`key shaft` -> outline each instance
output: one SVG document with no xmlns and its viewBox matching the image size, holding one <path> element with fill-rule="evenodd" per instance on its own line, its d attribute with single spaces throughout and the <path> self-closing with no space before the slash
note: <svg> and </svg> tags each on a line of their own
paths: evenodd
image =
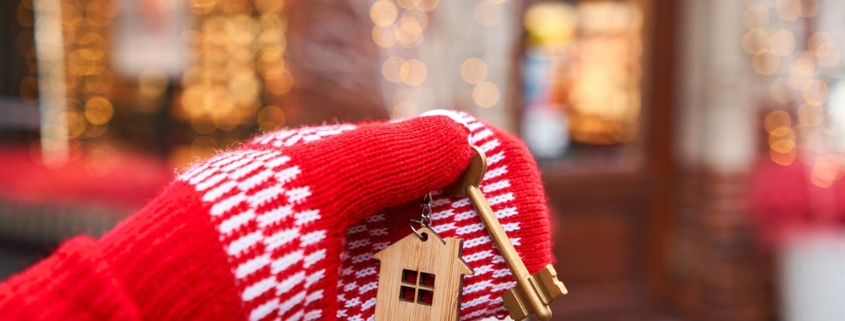
<svg viewBox="0 0 845 321">
<path fill-rule="evenodd" d="M 545 321 L 551 319 L 551 309 L 548 304 L 556 298 L 567 293 L 566 287 L 557 278 L 557 273 L 551 265 L 547 265 L 533 276 L 529 272 L 480 189 L 480 184 L 483 179 L 487 167 L 486 158 L 478 146 L 471 146 L 475 154 L 463 176 L 459 181 L 443 190 L 444 194 L 450 196 L 467 196 L 484 224 L 487 230 L 517 282 L 517 286 L 503 293 L 503 299 L 506 304 L 511 317 L 518 321 L 534 314 L 541 320 Z"/>
</svg>

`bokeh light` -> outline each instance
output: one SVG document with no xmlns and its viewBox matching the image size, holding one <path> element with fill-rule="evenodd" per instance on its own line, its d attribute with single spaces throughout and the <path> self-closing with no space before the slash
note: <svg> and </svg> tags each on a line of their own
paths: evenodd
<svg viewBox="0 0 845 321">
<path fill-rule="evenodd" d="M 422 0 L 419 6 L 420 9 L 427 12 L 434 10 L 438 5 L 440 0 Z"/>
<path fill-rule="evenodd" d="M 825 158 L 816 162 L 812 167 L 810 175 L 811 177 L 811 182 L 815 185 L 824 188 L 830 187 L 837 178 L 839 170 L 839 166 L 838 162 L 831 161 Z"/>
<path fill-rule="evenodd" d="M 403 58 L 394 56 L 394 57 L 387 58 L 382 67 L 382 73 L 385 79 L 393 83 L 399 83 L 403 81 L 402 76 L 401 78 L 400 70 L 405 63 L 406 62 Z"/>
<path fill-rule="evenodd" d="M 387 27 L 383 27 L 375 26 L 372 31 L 372 36 L 374 43 L 378 46 L 382 48 L 389 48 L 395 45 L 397 41 L 395 32 L 392 26 Z"/>
<path fill-rule="evenodd" d="M 401 16 L 403 18 L 411 18 L 416 20 L 424 31 L 428 25 L 428 16 L 425 11 L 418 8 L 413 9 L 409 9 L 404 11 Z"/>
<path fill-rule="evenodd" d="M 821 105 L 827 100 L 828 92 L 828 86 L 824 81 L 820 80 L 811 80 L 806 83 L 803 88 L 803 97 L 808 104 L 815 105 Z"/>
<path fill-rule="evenodd" d="M 490 81 L 485 81 L 478 84 L 473 88 L 472 95 L 473 100 L 477 105 L 481 107 L 488 108 L 493 106 L 497 104 L 500 98 L 500 92 L 498 87 Z"/>
<path fill-rule="evenodd" d="M 777 110 L 769 113 L 764 119 L 764 126 L 768 133 L 772 133 L 776 130 L 783 128 L 791 128 L 792 124 L 791 117 L 786 111 L 781 110 Z"/>
<path fill-rule="evenodd" d="M 806 59 L 798 59 L 792 63 L 792 65 L 789 71 L 788 81 L 791 87 L 797 90 L 802 90 L 806 83 L 813 79 L 816 69 L 814 61 L 804 58 Z"/>
<path fill-rule="evenodd" d="M 792 21 L 798 19 L 800 15 L 801 9 L 800 0 L 776 0 L 775 6 L 775 10 L 779 18 L 786 21 Z"/>
<path fill-rule="evenodd" d="M 395 105 L 393 109 L 392 118 L 404 118 L 413 116 L 418 113 L 417 106 L 413 103 L 409 101 L 402 101 Z"/>
<path fill-rule="evenodd" d="M 395 5 L 390 1 L 386 0 L 379 0 L 374 3 L 371 7 L 370 12 L 370 16 L 373 22 L 378 26 L 382 26 L 382 27 L 391 25 L 396 20 L 397 16 L 397 9 Z"/>
<path fill-rule="evenodd" d="M 486 63 L 479 58 L 473 57 L 466 60 L 461 64 L 460 73 L 464 81 L 470 84 L 477 84 L 483 81 L 486 77 L 488 72 Z"/>
<path fill-rule="evenodd" d="M 283 95 L 289 92 L 293 86 L 293 78 L 291 74 L 288 70 L 284 70 L 279 78 L 267 79 L 265 84 L 268 91 L 274 95 L 278 96 Z"/>
<path fill-rule="evenodd" d="M 110 121 L 114 112 L 112 104 L 109 101 L 102 97 L 94 97 L 87 100 L 85 107 L 84 115 L 88 122 L 94 125 L 102 125 Z"/>
<path fill-rule="evenodd" d="M 768 35 L 766 31 L 762 29 L 752 29 L 745 34 L 742 39 L 742 45 L 744 50 L 748 53 L 754 55 L 764 53 L 768 50 L 769 44 L 769 39 Z"/>
<path fill-rule="evenodd" d="M 283 127 L 285 123 L 286 119 L 284 112 L 278 107 L 274 106 L 268 106 L 259 111 L 257 116 L 257 120 L 259 127 L 262 131 L 267 132 L 279 129 Z"/>
<path fill-rule="evenodd" d="M 794 52 L 795 46 L 795 39 L 791 31 L 787 30 L 779 30 L 771 35 L 768 42 L 769 42 L 771 52 L 779 56 L 783 57 L 788 56 Z"/>
<path fill-rule="evenodd" d="M 755 54 L 752 60 L 752 64 L 754 71 L 762 75 L 770 75 L 774 74 L 777 70 L 779 65 L 779 60 L 778 56 L 772 53 L 768 52 L 761 53 Z"/>
<path fill-rule="evenodd" d="M 70 140 L 78 137 L 83 134 L 87 126 L 87 122 L 84 115 L 77 111 L 72 110 L 64 112 L 59 116 L 65 118 L 67 125 L 67 129 L 68 131 L 67 136 Z"/>
<path fill-rule="evenodd" d="M 749 29 L 766 28 L 769 24 L 770 17 L 769 16 L 769 9 L 765 5 L 758 3 L 748 6 L 743 14 L 743 21 L 746 27 Z"/>
<path fill-rule="evenodd" d="M 805 126 L 812 127 L 816 127 L 821 125 L 824 119 L 824 111 L 822 106 L 809 104 L 803 104 L 799 107 L 798 114 L 798 118 L 800 123 Z"/>
<path fill-rule="evenodd" d="M 399 70 L 400 79 L 406 84 L 410 86 L 418 86 L 422 84 L 426 80 L 427 76 L 427 69 L 425 65 L 422 61 L 416 59 L 412 59 L 404 62 L 401 66 Z"/>
<path fill-rule="evenodd" d="M 403 8 L 408 9 L 412 9 L 417 7 L 422 4 L 422 0 L 397 0 L 398 5 Z"/>
</svg>

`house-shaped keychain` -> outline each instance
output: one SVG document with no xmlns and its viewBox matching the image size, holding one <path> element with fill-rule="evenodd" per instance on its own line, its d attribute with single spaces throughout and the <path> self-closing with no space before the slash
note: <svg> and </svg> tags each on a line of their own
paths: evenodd
<svg viewBox="0 0 845 321">
<path fill-rule="evenodd" d="M 412 320 L 454 321 L 458 319 L 462 281 L 463 275 L 470 275 L 474 273 L 461 256 L 462 240 L 454 238 L 441 239 L 434 231 L 426 226 L 417 230 L 418 234 L 412 233 L 372 256 L 380 261 L 380 268 L 375 316 L 375 321 Z"/>
</svg>

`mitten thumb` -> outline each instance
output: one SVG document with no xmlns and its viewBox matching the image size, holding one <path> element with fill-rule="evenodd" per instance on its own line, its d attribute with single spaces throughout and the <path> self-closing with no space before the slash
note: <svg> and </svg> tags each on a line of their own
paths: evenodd
<svg viewBox="0 0 845 321">
<path fill-rule="evenodd" d="M 445 116 L 415 118 L 399 122 L 317 127 L 277 133 L 254 139 L 243 148 L 280 150 L 298 165 L 303 181 L 309 181 L 312 197 L 328 199 L 334 209 L 323 208 L 324 213 L 341 215 L 345 218 L 341 224 L 345 225 L 384 208 L 396 206 L 417 199 L 429 192 L 446 186 L 455 181 L 468 165 L 472 152 L 467 141 L 468 129 Z M 328 134 L 339 133 L 344 133 L 322 138 Z"/>
</svg>

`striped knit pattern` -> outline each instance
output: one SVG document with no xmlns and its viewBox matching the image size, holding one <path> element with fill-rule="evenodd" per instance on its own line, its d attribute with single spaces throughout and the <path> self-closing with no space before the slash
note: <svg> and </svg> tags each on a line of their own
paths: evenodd
<svg viewBox="0 0 845 321">
<path fill-rule="evenodd" d="M 202 200 L 214 204 L 210 210 L 211 219 L 220 233 L 220 239 L 232 265 L 235 278 L 242 290 L 241 297 L 249 312 L 249 320 L 316 320 L 326 315 L 322 306 L 314 303 L 324 298 L 324 290 L 312 286 L 326 276 L 325 264 L 320 264 L 326 257 L 325 241 L 327 231 L 314 226 L 314 222 L 321 219 L 320 209 L 309 207 L 308 199 L 312 189 L 297 179 L 302 170 L 278 149 L 287 148 L 299 144 L 312 142 L 357 128 L 353 125 L 341 125 L 306 128 L 271 133 L 254 139 L 250 144 L 274 146 L 276 150 L 245 149 L 217 156 L 186 172 L 177 179 L 190 183 L 202 196 Z"/>
</svg>

